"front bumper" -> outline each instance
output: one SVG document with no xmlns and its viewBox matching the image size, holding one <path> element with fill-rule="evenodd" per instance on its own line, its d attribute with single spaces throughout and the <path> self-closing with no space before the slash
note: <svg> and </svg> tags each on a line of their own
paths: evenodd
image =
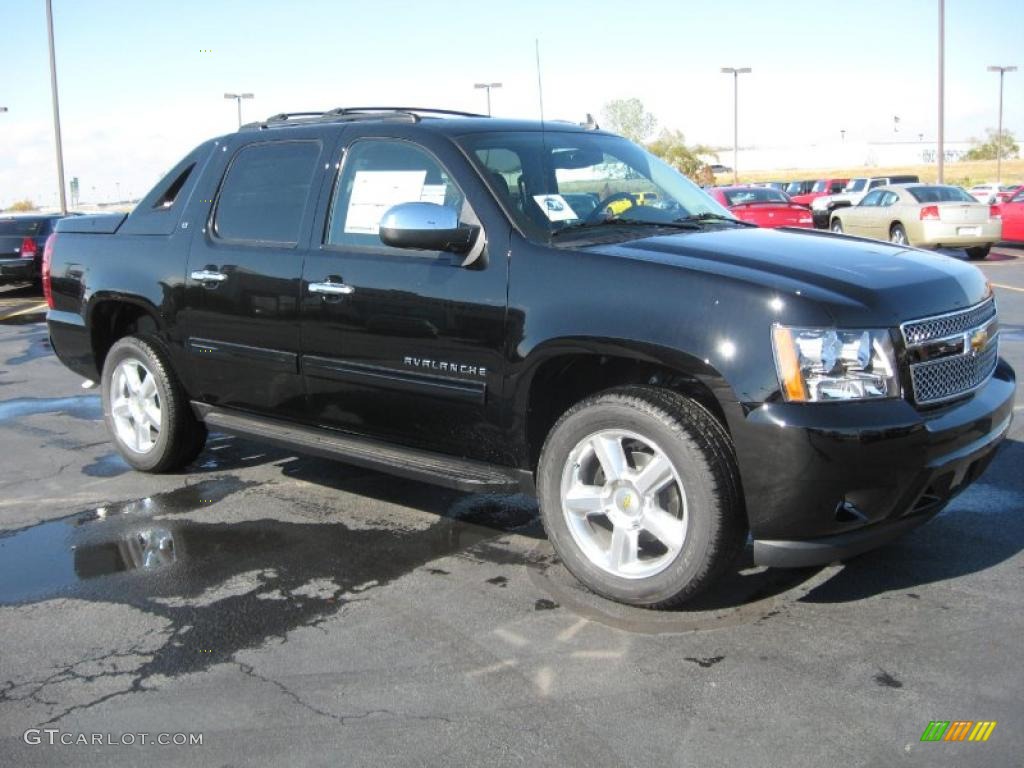
<svg viewBox="0 0 1024 768">
<path fill-rule="evenodd" d="M 23 282 L 34 280 L 35 275 L 34 260 L 29 258 L 13 258 L 9 259 L 0 259 L 0 283 Z"/>
<path fill-rule="evenodd" d="M 754 546 L 755 562 L 766 565 L 795 567 L 829 563 L 867 551 L 928 520 L 983 473 L 1011 425 L 1016 380 L 1012 369 L 1001 359 L 992 377 L 981 389 L 959 402 L 921 412 L 905 401 L 815 404 L 771 403 L 751 410 L 742 423 L 732 424 Z"/>
<path fill-rule="evenodd" d="M 814 229 L 829 229 L 831 210 L 812 209 L 812 217 Z"/>
</svg>

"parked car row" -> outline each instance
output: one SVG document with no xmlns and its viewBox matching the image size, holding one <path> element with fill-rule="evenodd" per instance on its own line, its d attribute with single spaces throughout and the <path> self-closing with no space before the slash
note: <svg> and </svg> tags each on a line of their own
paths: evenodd
<svg viewBox="0 0 1024 768">
<path fill-rule="evenodd" d="M 991 183 L 973 185 L 969 190 L 969 194 L 979 202 L 994 204 L 1008 201 L 1018 192 L 1024 189 L 1024 185 L 1019 184 L 1013 185 L 1003 185 Z"/>
</svg>

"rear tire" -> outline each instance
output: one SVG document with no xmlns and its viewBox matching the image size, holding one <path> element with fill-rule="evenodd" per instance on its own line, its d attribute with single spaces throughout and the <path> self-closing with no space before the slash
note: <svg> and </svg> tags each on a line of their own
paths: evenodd
<svg viewBox="0 0 1024 768">
<path fill-rule="evenodd" d="M 551 544 L 569 571 L 593 592 L 624 603 L 651 608 L 675 608 L 696 595 L 719 577 L 746 544 L 746 526 L 737 467 L 730 438 L 720 423 L 701 405 L 672 391 L 648 387 L 627 387 L 602 392 L 575 405 L 560 418 L 547 436 L 538 467 L 538 491 L 542 519 Z"/>
<path fill-rule="evenodd" d="M 966 248 L 966 254 L 969 260 L 974 261 L 982 260 L 986 259 L 990 251 L 991 247 L 989 244 L 985 246 Z"/>
<path fill-rule="evenodd" d="M 898 223 L 892 225 L 890 232 L 890 242 L 899 246 L 910 246 L 904 227 Z"/>
<path fill-rule="evenodd" d="M 833 218 L 830 225 L 830 230 L 834 233 L 839 234 L 843 234 L 844 232 L 843 226 L 841 220 L 837 218 Z"/>
<path fill-rule="evenodd" d="M 164 352 L 154 340 L 145 337 L 129 336 L 121 339 L 112 346 L 105 358 L 102 375 L 102 397 L 105 422 L 117 449 L 126 462 L 137 470 L 154 473 L 174 471 L 195 460 L 205 444 L 207 433 L 205 425 L 194 417 L 188 399 Z"/>
</svg>

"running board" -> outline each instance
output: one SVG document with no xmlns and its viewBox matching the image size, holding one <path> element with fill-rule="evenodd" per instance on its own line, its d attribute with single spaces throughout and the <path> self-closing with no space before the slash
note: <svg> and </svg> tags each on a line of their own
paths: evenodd
<svg viewBox="0 0 1024 768">
<path fill-rule="evenodd" d="M 390 444 L 331 430 L 314 428 L 215 407 L 208 404 L 193 401 L 191 405 L 197 417 L 210 427 L 227 433 L 252 438 L 305 453 L 321 456 L 407 478 L 468 492 L 514 493 L 520 492 L 533 493 L 533 474 L 522 470 Z"/>
</svg>

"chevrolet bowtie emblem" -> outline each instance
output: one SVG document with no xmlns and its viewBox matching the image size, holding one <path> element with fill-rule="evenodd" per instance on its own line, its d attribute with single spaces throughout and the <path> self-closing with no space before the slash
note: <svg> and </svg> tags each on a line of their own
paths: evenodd
<svg viewBox="0 0 1024 768">
<path fill-rule="evenodd" d="M 977 353 L 984 349 L 988 342 L 989 336 L 987 330 L 983 328 L 971 332 L 969 336 L 969 342 L 972 352 Z"/>
</svg>

